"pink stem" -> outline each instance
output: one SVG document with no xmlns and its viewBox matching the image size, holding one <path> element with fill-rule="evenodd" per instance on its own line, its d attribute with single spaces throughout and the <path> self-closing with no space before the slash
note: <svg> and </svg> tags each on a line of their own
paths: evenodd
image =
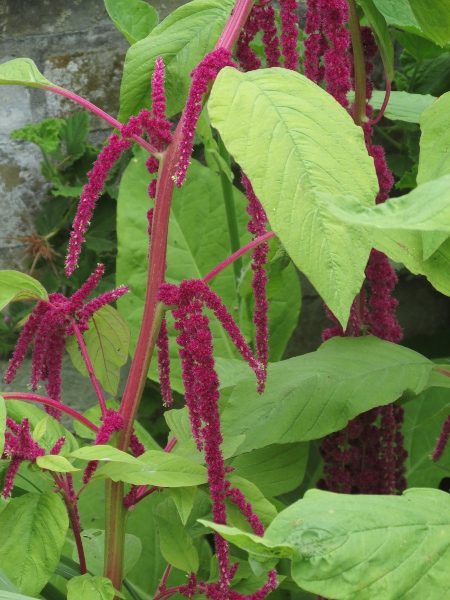
<svg viewBox="0 0 450 600">
<path fill-rule="evenodd" d="M 233 262 L 244 254 L 263 243 L 276 236 L 274 232 L 268 232 L 256 238 L 246 245 L 234 253 L 221 263 L 207 275 L 203 278 L 203 282 L 207 283 L 228 266 Z"/>
<path fill-rule="evenodd" d="M 122 124 L 98 107 L 87 100 L 70 91 L 63 88 L 43 85 L 42 89 L 53 92 L 68 98 L 76 102 L 89 110 L 107 122 L 114 127 L 120 129 Z M 131 137 L 141 146 L 153 154 L 158 154 L 158 151 L 146 141 L 137 135 Z"/>
<path fill-rule="evenodd" d="M 386 88 L 385 97 L 382 105 L 378 113 L 377 117 L 369 122 L 369 125 L 373 125 L 379 122 L 383 116 L 389 101 L 391 90 L 391 82 L 389 82 L 386 78 Z"/>
<path fill-rule="evenodd" d="M 105 401 L 104 396 L 99 383 L 96 377 L 84 340 L 83 336 L 77 324 L 76 323 L 75 319 L 72 319 L 72 324 L 84 361 L 92 384 L 96 393 L 101 410 L 103 415 L 107 414 L 106 413 L 107 409 Z"/>
<path fill-rule="evenodd" d="M 241 2 L 237 1 L 233 9 L 232 15 L 226 24 L 224 29 L 218 40 L 215 49 L 222 48 L 230 50 L 234 44 L 241 30 L 244 25 L 251 10 L 255 0 L 245 0 Z"/>
<path fill-rule="evenodd" d="M 448 377 L 450 377 L 450 371 L 447 370 L 442 368 L 434 368 L 433 370 L 436 372 L 438 372 L 447 376 Z"/>
<path fill-rule="evenodd" d="M 158 585 L 158 590 L 162 591 L 167 589 L 166 586 L 167 581 L 171 570 L 172 566 L 171 564 L 168 564 L 165 570 L 159 586 Z"/>
<path fill-rule="evenodd" d="M 53 407 L 67 414 L 84 425 L 88 428 L 96 433 L 99 431 L 99 428 L 81 414 L 69 407 L 57 401 L 46 397 L 28 393 L 12 392 L 2 392 L 0 395 L 6 400 L 32 401 Z"/>
</svg>

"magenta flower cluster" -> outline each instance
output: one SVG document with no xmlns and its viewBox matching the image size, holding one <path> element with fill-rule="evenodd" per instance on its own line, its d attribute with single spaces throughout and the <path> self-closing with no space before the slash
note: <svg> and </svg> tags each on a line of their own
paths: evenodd
<svg viewBox="0 0 450 600">
<path fill-rule="evenodd" d="M 196 127 L 202 108 L 202 98 L 208 91 L 210 82 L 215 80 L 220 70 L 227 66 L 235 67 L 236 66 L 232 59 L 230 52 L 224 48 L 218 48 L 204 57 L 204 58 L 191 73 L 192 81 L 185 109 L 182 118 L 182 135 L 179 147 L 179 158 L 175 178 L 176 183 L 178 187 L 182 186 L 185 180 L 188 167 L 190 163 L 190 158 L 192 151 Z"/>
<path fill-rule="evenodd" d="M 3 452 L 1 456 L 1 460 L 11 460 L 5 476 L 4 484 L 2 494 L 5 499 L 10 495 L 13 488 L 15 477 L 22 462 L 27 461 L 35 463 L 37 458 L 46 454 L 45 449 L 41 448 L 38 443 L 34 441 L 30 430 L 29 420 L 25 417 L 19 425 L 11 417 L 6 417 L 6 427 L 10 430 L 5 432 L 5 443 Z M 57 440 L 50 452 L 51 455 L 59 454 L 65 441 L 64 437 Z"/>
<path fill-rule="evenodd" d="M 116 300 L 128 291 L 128 287 L 120 286 L 116 289 L 105 293 L 88 302 L 88 298 L 98 284 L 104 272 L 104 265 L 99 265 L 87 281 L 70 299 L 59 293 L 50 294 L 48 301 L 40 300 L 29 317 L 21 333 L 5 376 L 6 383 L 11 383 L 24 359 L 28 348 L 34 340 L 34 347 L 32 357 L 31 384 L 32 389 L 36 390 L 40 381 L 46 381 L 46 389 L 49 397 L 61 403 L 61 377 L 62 359 L 67 338 L 75 334 L 75 327 L 81 332 L 89 329 L 88 322 L 94 313 L 104 306 Z M 60 411 L 51 407 L 46 407 L 46 411 L 59 420 L 60 416 Z"/>
<path fill-rule="evenodd" d="M 280 58 L 279 41 L 275 19 L 275 12 L 270 3 L 262 5 L 254 5 L 239 37 L 236 46 L 236 56 L 241 67 L 246 72 L 259 69 L 261 66 L 261 61 L 249 45 L 259 31 L 263 32 L 262 39 L 267 63 L 267 67 L 280 67 Z"/>
<path fill-rule="evenodd" d="M 219 382 L 215 367 L 209 319 L 203 312 L 204 306 L 212 310 L 233 341 L 239 352 L 256 373 L 261 391 L 263 383 L 261 366 L 254 358 L 240 331 L 220 299 L 203 281 L 190 280 L 181 282 L 179 287 L 169 284 L 163 284 L 160 288 L 158 298 L 168 306 L 173 307 L 174 327 L 178 333 L 177 342 L 180 347 L 179 353 L 181 360 L 186 403 L 189 411 L 192 432 L 199 450 L 204 450 L 212 505 L 213 521 L 218 524 L 227 524 L 227 518 L 225 501 L 227 497 L 239 507 L 257 534 L 262 535 L 264 531 L 262 524 L 240 490 L 230 487 L 221 447 L 223 440 L 220 427 L 219 400 Z M 229 587 L 235 568 L 230 566 L 228 542 L 216 533 L 215 542 L 220 575 L 219 582 L 207 585 L 206 596 L 213 599 L 234 598 L 242 598 L 242 596 L 230 591 Z M 250 596 L 253 599 L 263 598 L 276 584 L 276 577 L 272 572 L 265 586 Z"/>
<path fill-rule="evenodd" d="M 280 16 L 282 33 L 281 34 L 281 39 L 282 53 L 284 57 L 284 68 L 292 70 L 297 72 L 299 65 L 299 54 L 297 50 L 297 46 L 299 31 L 298 27 L 299 15 L 298 16 L 299 3 L 295 0 L 280 0 Z"/>
<path fill-rule="evenodd" d="M 101 194 L 110 171 L 125 150 L 129 149 L 131 145 L 131 139 L 145 132 L 155 152 L 163 152 L 172 141 L 171 130 L 171 124 L 166 117 L 166 105 L 164 87 L 164 67 L 162 57 L 157 57 L 154 73 L 152 79 L 152 114 L 146 110 L 142 110 L 138 117 L 131 117 L 129 123 L 120 127 L 120 135 L 112 134 L 96 160 L 92 169 L 88 174 L 88 182 L 81 195 L 76 215 L 73 224 L 66 261 L 66 275 L 70 276 L 76 268 L 85 234 L 88 228 L 97 201 Z M 147 163 L 149 172 L 156 172 L 158 168 L 158 160 L 152 155 Z M 154 197 L 156 189 L 156 180 L 150 184 L 149 196 Z"/>
</svg>

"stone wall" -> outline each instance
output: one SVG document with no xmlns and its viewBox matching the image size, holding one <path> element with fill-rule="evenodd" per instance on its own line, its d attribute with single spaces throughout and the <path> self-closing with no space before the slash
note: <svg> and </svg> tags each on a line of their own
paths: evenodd
<svg viewBox="0 0 450 600">
<path fill-rule="evenodd" d="M 85 97 L 114 116 L 117 115 L 119 90 L 123 61 L 129 44 L 109 19 L 102 0 L 0 0 L 0 62 L 22 57 L 30 57 L 49 80 Z M 17 86 L 0 86 L 0 269 L 21 269 L 20 252 L 24 247 L 14 237 L 31 234 L 33 227 L 33 218 L 46 191 L 46 183 L 40 172 L 41 153 L 34 144 L 8 138 L 14 130 L 50 117 L 65 117 L 80 109 L 76 104 L 62 97 L 36 89 Z M 163 18 L 186 0 L 151 0 L 152 4 Z M 99 141 L 104 139 L 109 131 L 106 124 L 97 117 L 91 116 L 91 137 Z"/>
</svg>

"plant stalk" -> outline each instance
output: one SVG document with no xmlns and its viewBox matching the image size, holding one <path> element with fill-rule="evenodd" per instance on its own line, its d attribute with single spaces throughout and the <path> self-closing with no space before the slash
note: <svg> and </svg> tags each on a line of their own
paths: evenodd
<svg viewBox="0 0 450 600">
<path fill-rule="evenodd" d="M 356 125 L 360 125 L 367 121 L 366 110 L 366 74 L 364 54 L 359 20 L 355 0 L 348 0 L 350 15 L 349 26 L 353 50 L 355 78 L 355 97 L 353 109 L 353 118 Z"/>
</svg>

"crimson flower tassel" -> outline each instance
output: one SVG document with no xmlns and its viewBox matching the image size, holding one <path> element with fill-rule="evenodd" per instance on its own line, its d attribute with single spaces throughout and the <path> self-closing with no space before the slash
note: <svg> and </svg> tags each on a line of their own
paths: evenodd
<svg viewBox="0 0 450 600">
<path fill-rule="evenodd" d="M 299 54 L 297 50 L 297 44 L 299 31 L 298 26 L 299 17 L 298 13 L 299 5 L 297 0 L 280 0 L 280 15 L 282 31 L 281 37 L 282 51 L 284 58 L 284 68 L 296 71 L 298 71 L 299 63 Z"/>
</svg>

